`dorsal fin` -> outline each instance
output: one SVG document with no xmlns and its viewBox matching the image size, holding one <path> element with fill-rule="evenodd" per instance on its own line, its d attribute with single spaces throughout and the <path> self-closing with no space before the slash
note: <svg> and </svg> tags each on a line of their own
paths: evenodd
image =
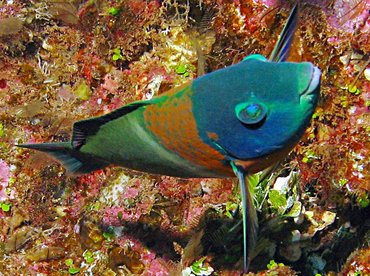
<svg viewBox="0 0 370 276">
<path fill-rule="evenodd" d="M 293 8 L 281 33 L 280 34 L 279 38 L 269 58 L 269 61 L 278 62 L 285 61 L 289 55 L 291 45 L 293 41 L 295 31 L 298 20 L 298 14 L 299 2 L 297 2 Z"/>
<path fill-rule="evenodd" d="M 138 108 L 152 103 L 152 101 L 138 101 L 140 102 L 135 102 L 122 107 L 115 110 L 107 114 L 102 116 L 84 120 L 79 121 L 75 123 L 73 127 L 72 142 L 72 146 L 74 149 L 78 149 L 85 144 L 86 138 L 91 135 L 94 135 L 99 129 L 103 125 L 111 121 L 121 117 L 137 109 Z"/>
</svg>

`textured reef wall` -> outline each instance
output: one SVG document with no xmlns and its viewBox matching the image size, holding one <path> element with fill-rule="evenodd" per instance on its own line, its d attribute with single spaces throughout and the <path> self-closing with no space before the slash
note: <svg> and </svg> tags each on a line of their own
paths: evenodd
<svg viewBox="0 0 370 276">
<path fill-rule="evenodd" d="M 179 179 L 162 176 L 155 176 L 113 167 L 79 177 L 68 176 L 62 167 L 44 155 L 15 147 L 18 142 L 68 141 L 73 121 L 103 114 L 135 100 L 149 99 L 200 75 L 240 61 L 252 52 L 269 55 L 294 1 L 244 0 L 211 1 L 203 0 L 47 1 L 0 0 L 0 275 L 211 275 L 239 275 L 241 268 L 241 232 L 238 188 L 235 179 Z M 273 174 L 264 178 L 261 173 L 249 179 L 255 191 L 255 200 L 260 220 L 260 234 L 251 268 L 258 275 L 334 275 L 341 271 L 346 275 L 367 275 L 370 271 L 370 221 L 369 217 L 370 191 L 370 31 L 369 2 L 357 0 L 302 1 L 300 21 L 290 59 L 294 61 L 311 61 L 323 71 L 320 103 L 310 126 L 301 142 Z"/>
</svg>

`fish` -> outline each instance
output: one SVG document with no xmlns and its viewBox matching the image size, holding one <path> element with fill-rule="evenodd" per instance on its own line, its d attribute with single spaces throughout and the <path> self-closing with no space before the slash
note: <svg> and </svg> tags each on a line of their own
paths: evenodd
<svg viewBox="0 0 370 276">
<path fill-rule="evenodd" d="M 34 144 L 18 144 L 19 147 L 42 151 L 59 160 L 70 174 L 85 174 L 105 167 L 112 164 L 143 172 L 185 178 L 214 178 L 237 177 L 240 186 L 243 220 L 243 269 L 247 272 L 251 259 L 251 253 L 256 242 L 258 223 L 252 196 L 246 178 L 250 175 L 270 167 L 286 157 L 298 142 L 309 124 L 319 99 L 321 70 L 309 62 L 287 62 L 288 57 L 298 19 L 298 5 L 295 4 L 269 58 L 259 54 L 253 54 L 246 57 L 240 62 L 204 75 L 151 99 L 133 102 L 102 116 L 74 122 L 71 141 Z"/>
</svg>

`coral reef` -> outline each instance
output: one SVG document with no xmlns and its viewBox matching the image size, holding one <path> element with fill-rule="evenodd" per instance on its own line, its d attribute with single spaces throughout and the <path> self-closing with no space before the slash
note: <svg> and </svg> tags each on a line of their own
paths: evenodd
<svg viewBox="0 0 370 276">
<path fill-rule="evenodd" d="M 38 1 L 0 0 L 0 230 L 0 275 L 141 275 L 239 275 L 241 270 L 241 231 L 238 188 L 235 179 L 181 179 L 143 174 L 112 166 L 88 175 L 76 177 L 67 175 L 62 167 L 41 154 L 14 147 L 18 142 L 68 141 L 73 121 L 103 114 L 135 100 L 149 99 L 198 76 L 237 62 L 253 52 L 269 55 L 288 14 L 293 1 L 265 0 L 187 0 L 68 1 L 46 0 Z M 260 234 L 249 275 L 306 275 L 343 273 L 353 275 L 369 274 L 370 200 L 370 29 L 369 2 L 357 0 L 301 1 L 301 17 L 290 59 L 294 61 L 311 61 L 323 71 L 320 103 L 310 126 L 301 142 L 274 173 L 266 176 L 262 173 L 249 177 L 261 223 Z"/>
</svg>

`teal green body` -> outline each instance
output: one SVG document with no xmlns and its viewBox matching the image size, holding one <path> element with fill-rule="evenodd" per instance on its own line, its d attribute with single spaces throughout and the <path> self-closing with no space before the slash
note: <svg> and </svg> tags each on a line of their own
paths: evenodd
<svg viewBox="0 0 370 276">
<path fill-rule="evenodd" d="M 79 153 L 88 155 L 95 161 L 93 169 L 100 168 L 111 163 L 146 172 L 183 177 L 229 177 L 232 173 L 230 162 L 260 160 L 295 144 L 299 139 L 308 124 L 317 100 L 317 90 L 320 73 L 311 63 L 275 63 L 261 60 L 260 56 L 252 57 L 238 64 L 212 73 L 195 80 L 187 86 L 171 94 L 165 94 L 150 101 L 137 102 L 102 117 L 76 122 L 74 129 L 73 142 Z M 267 110 L 266 118 L 259 124 L 245 125 L 236 117 L 235 108 L 238 104 L 250 102 L 263 104 Z M 86 162 L 76 163 L 67 167 L 73 173 L 84 173 L 91 170 Z M 215 167 L 205 166 L 198 160 L 208 152 L 201 152 L 208 146 L 210 153 L 206 158 L 207 164 L 217 155 L 223 157 L 216 160 Z M 184 143 L 177 148 L 170 147 L 174 140 L 184 140 L 190 143 L 188 151 L 192 149 L 192 154 L 187 154 Z M 187 108 L 184 113 L 173 113 L 174 104 L 183 104 Z M 196 129 L 181 130 L 178 120 L 190 125 L 195 122 Z M 162 114 L 155 117 L 147 115 L 149 109 L 153 109 Z M 259 161 L 261 169 L 272 165 L 268 162 Z M 177 120 L 166 118 L 169 114 L 177 115 Z M 167 138 L 157 135 L 161 133 L 167 133 Z M 225 101 L 224 91 L 227 91 L 227 101 Z M 196 140 L 202 144 L 197 144 L 191 145 Z M 213 138 L 210 133 L 217 134 Z M 179 98 L 175 103 L 173 98 Z M 162 120 L 156 120 L 159 116 Z"/>
</svg>

